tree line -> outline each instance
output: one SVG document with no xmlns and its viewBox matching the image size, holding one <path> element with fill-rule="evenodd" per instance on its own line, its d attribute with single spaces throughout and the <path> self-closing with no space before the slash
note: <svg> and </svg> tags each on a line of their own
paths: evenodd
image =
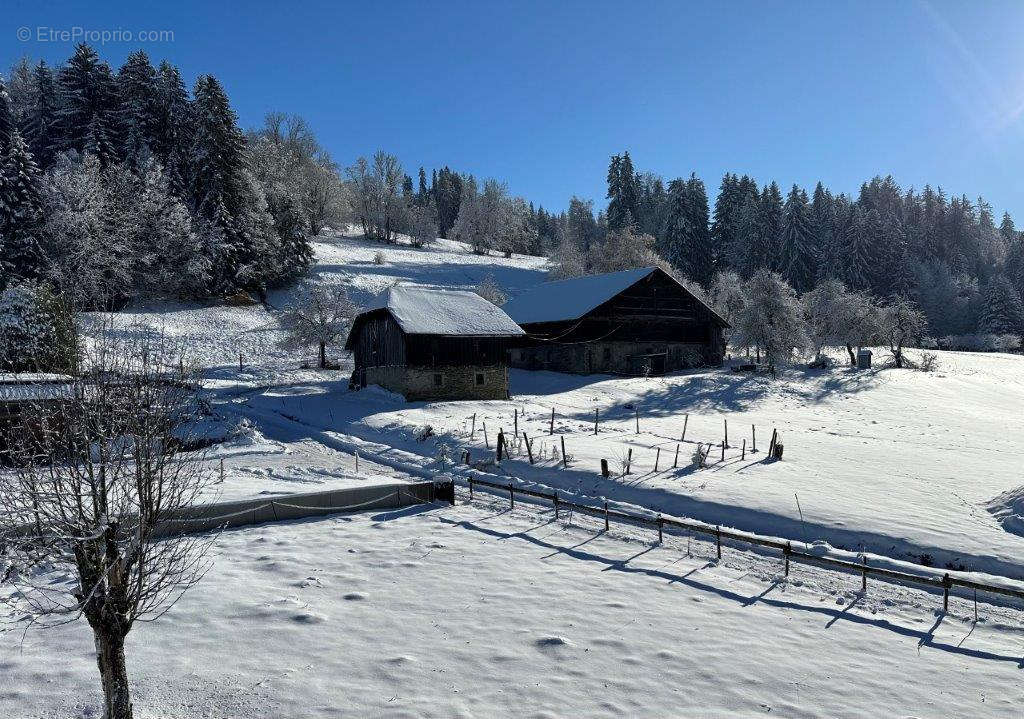
<svg viewBox="0 0 1024 719">
<path fill-rule="evenodd" d="M 333 162 L 300 119 L 270 114 L 264 127 L 247 134 L 241 130 L 224 88 L 213 75 L 200 76 L 189 93 L 177 68 L 165 61 L 155 67 L 143 51 L 133 52 L 116 72 L 84 43 L 58 68 L 24 59 L 14 66 L 8 83 L 0 80 L 0 288 L 16 283 L 48 283 L 76 308 L 113 308 L 142 296 L 210 297 L 245 290 L 259 292 L 301 274 L 313 259 L 308 238 L 341 209 L 344 189 Z"/>
<path fill-rule="evenodd" d="M 635 262 L 664 265 L 709 291 L 720 273 L 732 273 L 745 282 L 762 270 L 777 274 L 800 296 L 831 280 L 878 299 L 902 297 L 917 307 L 927 320 L 930 335 L 952 345 L 972 345 L 971 336 L 1024 333 L 1024 243 L 1008 212 L 997 222 L 992 206 L 982 198 L 972 201 L 965 195 L 949 197 L 941 188 L 903 189 L 890 177 L 875 177 L 862 185 L 856 197 L 831 191 L 819 181 L 811 193 L 795 185 L 785 194 L 775 181 L 761 187 L 750 176 L 726 173 L 712 206 L 703 181 L 694 175 L 667 182 L 655 174 L 637 172 L 628 152 L 611 157 L 607 178 L 607 207 L 595 215 L 592 203 L 572 197 L 568 211 L 558 219 L 552 252 L 562 276 L 635 266 Z"/>
</svg>

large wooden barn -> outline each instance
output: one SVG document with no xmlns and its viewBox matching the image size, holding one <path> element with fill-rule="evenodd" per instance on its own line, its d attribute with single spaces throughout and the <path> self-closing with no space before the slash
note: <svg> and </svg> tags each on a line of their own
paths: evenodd
<svg viewBox="0 0 1024 719">
<path fill-rule="evenodd" d="M 729 324 L 662 269 L 652 267 L 544 283 L 514 298 L 503 307 L 507 314 L 526 331 L 527 337 L 512 351 L 511 366 L 524 369 L 541 369 L 578 374 L 605 373 L 624 375 L 661 374 L 690 367 L 722 364 L 725 349 L 724 330 Z"/>
<path fill-rule="evenodd" d="M 355 366 L 352 383 L 356 388 L 375 384 L 405 396 L 406 400 L 473 399 L 506 399 L 508 395 L 508 351 L 513 342 L 522 338 L 523 332 L 502 310 L 473 292 L 444 290 L 415 286 L 399 286 L 388 290 L 380 306 L 356 316 L 345 346 L 353 352 Z"/>
</svg>

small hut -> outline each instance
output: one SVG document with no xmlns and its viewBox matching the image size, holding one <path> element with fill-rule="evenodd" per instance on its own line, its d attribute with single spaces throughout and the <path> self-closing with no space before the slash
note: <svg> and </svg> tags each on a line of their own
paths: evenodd
<svg viewBox="0 0 1024 719">
<path fill-rule="evenodd" d="M 512 343 L 522 337 L 523 332 L 502 310 L 473 292 L 444 290 L 418 286 L 399 286 L 390 289 L 377 307 L 360 314 L 354 320 L 345 347 L 353 352 L 355 366 L 351 384 L 357 388 L 375 384 L 414 400 L 506 399 L 508 395 L 508 351 Z"/>
<path fill-rule="evenodd" d="M 37 373 L 0 374 L 0 463 L 10 462 L 13 446 L 38 432 L 46 415 L 60 403 L 72 399 L 74 395 L 74 378 L 66 375 Z"/>
<path fill-rule="evenodd" d="M 597 275 L 586 276 L 541 284 L 510 300 L 502 309 L 529 334 L 512 352 L 511 367 L 583 374 L 656 375 L 691 367 L 722 364 L 725 349 L 724 330 L 730 325 L 708 306 L 667 273 L 658 268 L 650 267 Z"/>
</svg>

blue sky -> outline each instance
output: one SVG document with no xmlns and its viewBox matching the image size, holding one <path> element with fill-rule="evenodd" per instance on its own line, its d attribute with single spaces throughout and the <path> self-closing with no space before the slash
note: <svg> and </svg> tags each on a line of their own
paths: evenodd
<svg viewBox="0 0 1024 719">
<path fill-rule="evenodd" d="M 167 58 L 179 66 L 190 84 L 199 73 L 213 73 L 223 81 L 245 128 L 258 124 L 266 111 L 281 110 L 304 115 L 340 164 L 382 147 L 400 156 L 408 172 L 442 165 L 507 181 L 511 191 L 550 208 L 564 208 L 572 193 L 603 203 L 608 156 L 629 148 L 636 167 L 672 178 L 695 172 L 706 181 L 712 200 L 724 171 L 748 172 L 760 182 L 775 179 L 786 189 L 794 182 L 811 189 L 818 178 L 837 191 L 853 192 L 873 174 L 892 174 L 902 186 L 942 185 L 950 194 L 984 195 L 1000 214 L 1006 208 L 1024 225 L 1024 1 L 950 2 L 916 0 L 788 2 L 401 2 L 211 3 L 207 0 L 148 3 L 6 1 L 0 34 L 0 62 L 4 67 L 25 54 L 57 62 L 72 54 L 73 42 L 38 41 L 38 28 L 106 30 L 171 30 L 173 42 L 109 42 L 97 49 L 115 66 L 140 45 L 156 60 Z M 19 27 L 30 28 L 30 41 L 18 40 Z"/>
</svg>

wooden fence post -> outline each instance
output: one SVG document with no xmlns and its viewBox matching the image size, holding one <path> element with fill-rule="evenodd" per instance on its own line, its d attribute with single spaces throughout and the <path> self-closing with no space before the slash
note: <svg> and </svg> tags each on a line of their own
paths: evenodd
<svg viewBox="0 0 1024 719">
<path fill-rule="evenodd" d="M 656 474 L 658 472 L 660 456 L 660 447 L 658 447 L 656 453 L 656 460 L 655 464 L 654 471 Z"/>
<path fill-rule="evenodd" d="M 355 450 L 354 454 L 355 462 L 355 471 L 358 475 L 359 469 L 359 454 L 358 450 Z"/>
<path fill-rule="evenodd" d="M 534 458 L 532 452 L 532 447 L 531 443 L 524 429 L 523 434 L 524 443 L 526 446 L 530 463 L 532 466 L 534 463 Z"/>
<path fill-rule="evenodd" d="M 556 408 L 552 407 L 551 414 L 549 430 L 549 435 L 553 435 L 553 426 L 555 414 L 555 409 Z"/>
<path fill-rule="evenodd" d="M 553 493 L 554 514 L 557 521 L 559 517 L 558 496 L 557 490 Z"/>
<path fill-rule="evenodd" d="M 600 459 L 601 467 L 601 473 L 604 478 L 608 478 L 610 474 L 608 465 L 608 461 L 605 459 Z"/>
<path fill-rule="evenodd" d="M 239 352 L 239 372 L 243 372 L 243 356 L 241 352 Z"/>
<path fill-rule="evenodd" d="M 866 572 L 867 565 L 867 561 L 866 556 L 862 555 L 862 564 L 864 568 L 862 570 L 862 593 L 866 594 L 867 588 L 867 570 Z"/>
<path fill-rule="evenodd" d="M 723 418 L 724 426 L 724 447 L 727 448 L 729 447 L 728 438 L 728 428 L 727 419 Z"/>
<path fill-rule="evenodd" d="M 752 453 L 757 453 L 756 442 L 756 426 L 752 424 Z"/>
<path fill-rule="evenodd" d="M 789 573 L 790 564 L 791 542 L 787 541 L 786 545 L 784 549 L 784 555 L 785 569 L 784 571 L 786 577 Z"/>
<path fill-rule="evenodd" d="M 685 436 L 688 424 L 688 413 L 687 413 L 684 418 L 684 427 L 681 436 L 681 442 L 685 442 Z"/>
<path fill-rule="evenodd" d="M 510 510 L 514 508 L 514 488 L 512 483 L 510 482 L 508 486 L 510 495 Z"/>
<path fill-rule="evenodd" d="M 486 427 L 486 423 L 484 421 L 483 426 L 483 432 L 485 440 L 485 448 L 489 449 L 489 441 Z"/>
<path fill-rule="evenodd" d="M 626 470 L 625 474 L 631 474 L 631 466 L 632 448 L 629 448 L 627 454 Z"/>
<path fill-rule="evenodd" d="M 717 557 L 720 561 L 722 554 L 721 535 L 721 530 L 720 525 L 716 525 L 716 546 Z"/>
<path fill-rule="evenodd" d="M 725 457 L 725 451 L 726 445 L 724 441 L 721 448 L 721 461 L 725 462 L 724 461 Z"/>
<path fill-rule="evenodd" d="M 658 527 L 658 540 L 659 544 L 663 543 L 663 529 L 664 521 L 661 515 L 659 514 L 657 519 Z"/>
<path fill-rule="evenodd" d="M 596 436 L 598 433 L 599 413 L 599 409 L 595 408 L 594 432 Z"/>
<path fill-rule="evenodd" d="M 773 428 L 773 432 L 768 451 L 768 456 L 769 460 L 773 455 L 777 436 L 777 429 Z"/>
<path fill-rule="evenodd" d="M 673 469 L 678 467 L 678 462 L 680 446 L 677 442 L 677 444 L 675 452 L 675 456 L 673 465 Z"/>
<path fill-rule="evenodd" d="M 944 593 L 943 604 L 943 613 L 948 612 L 949 599 L 950 589 L 952 584 L 950 575 L 947 571 L 944 575 L 942 580 Z"/>
<path fill-rule="evenodd" d="M 518 435 L 518 408 L 514 408 L 514 437 Z"/>
<path fill-rule="evenodd" d="M 504 440 L 503 429 L 499 429 L 499 432 L 497 436 L 496 449 L 496 461 L 500 462 L 503 457 L 503 448 Z"/>
<path fill-rule="evenodd" d="M 636 434 L 640 434 L 639 421 L 639 409 L 637 406 L 635 409 L 636 430 Z"/>
<path fill-rule="evenodd" d="M 471 438 L 475 437 L 475 429 L 476 417 L 476 413 L 473 413 L 472 418 L 472 422 L 470 436 Z"/>
<path fill-rule="evenodd" d="M 742 445 L 742 451 L 741 460 L 745 460 L 746 446 L 746 440 L 744 437 Z"/>
<path fill-rule="evenodd" d="M 225 478 L 224 461 L 221 457 L 219 465 L 219 483 L 223 483 Z"/>
<path fill-rule="evenodd" d="M 561 443 L 562 457 L 563 463 L 563 467 L 567 469 L 568 465 L 567 464 L 567 458 L 565 445 L 565 441 L 564 434 L 560 436 Z"/>
<path fill-rule="evenodd" d="M 609 531 L 609 522 L 608 507 L 608 503 L 605 499 L 604 504 L 604 509 L 605 531 Z"/>
</svg>

